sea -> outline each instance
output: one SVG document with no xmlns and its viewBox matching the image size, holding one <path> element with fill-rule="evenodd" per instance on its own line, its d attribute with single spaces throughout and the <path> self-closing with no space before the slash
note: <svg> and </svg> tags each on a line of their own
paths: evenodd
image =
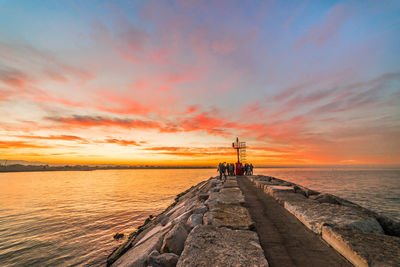
<svg viewBox="0 0 400 267">
<path fill-rule="evenodd" d="M 107 256 L 132 232 L 136 230 L 150 215 L 156 215 L 161 212 L 173 202 L 176 195 L 190 187 L 217 174 L 216 169 L 154 169 L 38 172 L 0 173 L 0 266 L 105 266 Z M 276 177 L 302 185 L 318 191 L 331 193 L 396 219 L 400 220 L 400 169 L 304 168 L 255 168 L 254 173 Z M 126 236 L 118 241 L 112 238 L 117 233 L 122 233 Z"/>
</svg>

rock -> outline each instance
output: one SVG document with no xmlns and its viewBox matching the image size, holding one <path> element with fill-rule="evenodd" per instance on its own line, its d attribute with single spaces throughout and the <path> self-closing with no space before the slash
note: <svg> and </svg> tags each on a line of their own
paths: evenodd
<svg viewBox="0 0 400 267">
<path fill-rule="evenodd" d="M 257 186 L 256 187 L 262 188 L 260 189 L 266 190 L 264 189 L 268 186 L 280 186 L 281 184 L 281 183 L 274 181 L 256 181 L 253 183 Z"/>
<path fill-rule="evenodd" d="M 147 260 L 147 264 L 148 266 L 157 267 L 175 267 L 178 261 L 179 257 L 179 256 L 173 253 L 165 253 L 161 254 L 157 252 L 159 251 L 154 251 L 148 256 Z"/>
<path fill-rule="evenodd" d="M 238 188 L 238 185 L 236 179 L 232 180 L 234 179 L 230 180 L 228 180 L 224 183 L 223 188 Z"/>
<path fill-rule="evenodd" d="M 219 191 L 221 192 L 211 192 L 209 198 L 205 203 L 208 205 L 216 203 L 227 204 L 242 204 L 245 202 L 244 197 L 240 189 L 238 188 L 224 188 Z"/>
<path fill-rule="evenodd" d="M 201 185 L 200 187 L 199 185 L 199 193 L 205 193 L 210 192 L 208 191 L 212 188 L 212 184 L 213 180 L 211 178 L 207 181 L 206 181 L 202 184 Z"/>
<path fill-rule="evenodd" d="M 118 240 L 124 237 L 124 234 L 122 233 L 117 233 L 112 237 L 116 240 Z"/>
<path fill-rule="evenodd" d="M 258 175 L 254 176 L 249 178 L 251 178 L 258 181 L 271 181 L 272 177 L 268 176 Z"/>
<path fill-rule="evenodd" d="M 376 218 L 382 227 L 386 235 L 387 234 L 388 235 L 400 237 L 400 222 L 383 215 L 376 215 Z"/>
<path fill-rule="evenodd" d="M 272 196 L 274 195 L 274 193 L 283 191 L 286 192 L 295 192 L 293 187 L 291 186 L 284 186 L 273 185 L 269 186 L 265 186 L 267 187 L 263 190 L 267 193 Z"/>
<path fill-rule="evenodd" d="M 183 249 L 186 238 L 187 238 L 188 232 L 184 224 L 184 223 L 181 222 L 177 224 L 165 235 L 162 245 L 161 250 L 161 252 L 166 253 L 170 252 L 175 254 L 180 255 Z"/>
<path fill-rule="evenodd" d="M 192 211 L 193 214 L 202 214 L 202 215 L 208 210 L 207 206 L 203 205 L 205 204 L 201 204 L 195 207 L 194 208 Z"/>
<path fill-rule="evenodd" d="M 168 223 L 169 219 L 170 218 L 166 217 L 165 218 L 161 220 L 160 224 L 163 226 L 164 226 Z"/>
<path fill-rule="evenodd" d="M 154 250 L 160 250 L 163 238 L 163 232 L 159 232 L 150 238 L 143 242 L 131 248 L 127 251 L 110 266 L 127 267 L 133 267 L 131 266 L 140 267 L 144 267 L 147 259 L 147 255 L 148 255 Z"/>
<path fill-rule="evenodd" d="M 211 183 L 211 187 L 215 187 L 221 185 L 221 181 L 219 180 L 212 180 Z"/>
<path fill-rule="evenodd" d="M 204 214 L 204 224 L 209 225 L 220 227 L 227 227 L 233 229 L 237 229 L 246 230 L 254 228 L 254 224 L 247 209 L 239 205 L 215 204 L 217 205 L 210 205 L 210 210 Z"/>
<path fill-rule="evenodd" d="M 358 209 L 363 209 L 363 208 L 356 204 L 349 201 L 333 195 L 326 193 L 322 193 L 324 194 L 313 195 L 309 197 L 321 203 L 326 203 L 340 205 L 357 208 Z M 365 211 L 368 212 L 370 212 L 369 211 L 364 208 Z"/>
<path fill-rule="evenodd" d="M 201 224 L 203 224 L 203 215 L 201 214 L 193 214 L 188 218 L 187 223 L 187 225 L 191 228 L 193 228 L 198 225 Z"/>
<path fill-rule="evenodd" d="M 209 194 L 207 193 L 200 193 L 198 196 L 198 200 L 203 201 L 207 200 L 209 196 Z"/>
<path fill-rule="evenodd" d="M 294 187 L 294 191 L 297 193 L 304 195 L 305 197 L 309 197 L 315 195 L 319 195 L 320 193 L 320 192 L 309 189 L 305 187 L 299 185 L 295 185 Z"/>
<path fill-rule="evenodd" d="M 319 203 L 312 200 L 306 198 L 304 195 L 295 193 L 291 191 L 274 191 L 271 193 L 271 197 L 273 197 L 277 202 L 283 206 L 284 206 L 285 202 L 288 202 L 293 203 L 291 202 L 298 203 L 303 202 L 305 201 L 309 203 Z"/>
<path fill-rule="evenodd" d="M 353 229 L 334 228 L 325 226 L 322 229 L 322 238 L 347 259 L 356 266 L 400 266 L 400 238 L 396 237 L 371 233 L 362 233 Z"/>
<path fill-rule="evenodd" d="M 155 250 L 153 250 L 148 256 L 148 258 L 153 257 L 159 256 L 160 255 L 159 251 Z"/>
<path fill-rule="evenodd" d="M 165 214 L 166 217 L 169 217 L 169 220 L 172 221 L 178 217 L 182 218 L 182 215 L 188 212 L 189 212 L 189 213 L 185 219 L 185 220 L 190 216 L 190 211 L 194 209 L 196 207 L 202 204 L 202 202 L 198 201 L 196 196 L 195 198 L 190 199 L 186 199 L 182 201 L 179 201 L 172 209 L 168 210 Z"/>
<path fill-rule="evenodd" d="M 297 202 L 285 202 L 284 207 L 301 221 L 305 225 L 311 230 L 318 234 L 321 234 L 322 226 L 326 224 L 334 226 L 346 227 L 356 229 L 362 232 L 367 232 L 379 234 L 383 234 L 384 232 L 382 228 L 375 218 L 365 213 L 358 209 L 350 207 L 332 204 L 323 203 L 321 204 L 312 202 L 312 200 L 307 201 Z"/>
<path fill-rule="evenodd" d="M 178 267 L 195 266 L 262 266 L 267 267 L 268 263 L 265 258 L 264 253 L 260 245 L 257 234 L 255 232 L 243 230 L 233 230 L 223 227 L 219 228 L 212 226 L 199 225 L 194 228 L 189 235 L 185 244 L 185 248 L 181 255 L 177 264 Z"/>
<path fill-rule="evenodd" d="M 313 196 L 311 198 L 319 202 L 320 203 L 326 203 L 340 205 L 341 203 L 336 197 L 330 194 L 321 194 Z"/>
<path fill-rule="evenodd" d="M 179 223 L 182 222 L 186 222 L 189 217 L 192 213 L 192 211 L 190 210 L 185 212 L 184 213 L 177 217 L 173 220 L 172 219 L 172 224 L 174 225 Z"/>
</svg>

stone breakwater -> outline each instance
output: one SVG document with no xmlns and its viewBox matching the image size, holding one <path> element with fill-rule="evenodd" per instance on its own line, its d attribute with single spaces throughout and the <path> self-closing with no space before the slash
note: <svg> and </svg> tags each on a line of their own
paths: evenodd
<svg viewBox="0 0 400 267">
<path fill-rule="evenodd" d="M 377 213 L 362 207 L 354 203 L 330 194 L 321 193 L 290 182 L 267 176 L 253 176 L 247 178 L 258 187 L 281 204 L 286 210 L 292 214 L 308 228 L 316 234 L 321 236 L 322 239 L 341 254 L 349 261 L 356 266 L 400 266 L 400 222 Z"/>
<path fill-rule="evenodd" d="M 115 250 L 107 259 L 107 266 L 151 266 L 155 267 L 162 266 L 268 266 L 250 215 L 244 205 L 244 197 L 238 185 L 235 177 L 229 177 L 224 184 L 215 177 L 197 185 L 178 195 L 172 205 L 156 217 L 149 217 L 137 231 L 131 234 L 126 242 Z"/>
<path fill-rule="evenodd" d="M 150 216 L 138 230 L 130 235 L 127 241 L 113 252 L 107 259 L 107 266 L 268 266 L 254 223 L 248 211 L 244 205 L 245 199 L 235 177 L 229 177 L 225 183 L 213 177 L 176 196 L 174 203 L 156 217 Z M 273 198 L 307 227 L 356 266 L 400 266 L 400 223 L 348 201 L 335 196 L 318 192 L 295 184 L 271 177 L 258 175 L 240 178 L 249 180 L 267 195 Z"/>
</svg>

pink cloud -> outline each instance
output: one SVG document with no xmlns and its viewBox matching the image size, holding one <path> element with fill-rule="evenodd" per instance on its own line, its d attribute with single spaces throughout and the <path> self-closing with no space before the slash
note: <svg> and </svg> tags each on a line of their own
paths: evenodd
<svg viewBox="0 0 400 267">
<path fill-rule="evenodd" d="M 23 88 L 27 86 L 29 84 L 33 82 L 34 81 L 25 74 L 19 71 L 10 69 L 0 69 L 0 82 L 12 87 Z"/>
</svg>

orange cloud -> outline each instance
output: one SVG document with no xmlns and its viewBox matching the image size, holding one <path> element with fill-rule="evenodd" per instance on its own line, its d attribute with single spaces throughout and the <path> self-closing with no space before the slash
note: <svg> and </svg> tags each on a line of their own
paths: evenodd
<svg viewBox="0 0 400 267">
<path fill-rule="evenodd" d="M 141 142 L 139 142 L 131 140 L 126 140 L 120 139 L 110 138 L 103 141 L 105 143 L 110 143 L 117 144 L 123 146 L 141 146 Z"/>
<path fill-rule="evenodd" d="M 21 148 L 52 148 L 52 146 L 43 145 L 39 145 L 26 142 L 22 141 L 0 141 L 0 148 L 2 149 Z"/>
<path fill-rule="evenodd" d="M 41 136 L 37 136 L 21 135 L 16 136 L 16 137 L 28 139 L 33 139 L 50 140 L 54 140 L 73 141 L 80 141 L 87 142 L 87 140 L 83 138 L 77 136 L 69 135 L 59 135 Z"/>
<path fill-rule="evenodd" d="M 48 117 L 45 119 L 55 122 L 67 125 L 69 126 L 82 127 L 111 126 L 116 126 L 126 128 L 136 128 L 157 129 L 161 126 L 157 123 L 152 121 L 148 121 L 128 119 L 110 118 L 99 116 L 86 116 L 74 115 L 71 117 Z"/>
<path fill-rule="evenodd" d="M 145 148 L 142 150 L 154 151 L 158 153 L 156 154 L 172 155 L 177 156 L 196 157 L 200 157 L 221 156 L 232 156 L 236 155 L 236 153 L 232 148 L 226 147 L 212 147 L 208 148 L 198 147 L 167 147 L 163 146 L 165 147 L 153 147 Z"/>
</svg>

